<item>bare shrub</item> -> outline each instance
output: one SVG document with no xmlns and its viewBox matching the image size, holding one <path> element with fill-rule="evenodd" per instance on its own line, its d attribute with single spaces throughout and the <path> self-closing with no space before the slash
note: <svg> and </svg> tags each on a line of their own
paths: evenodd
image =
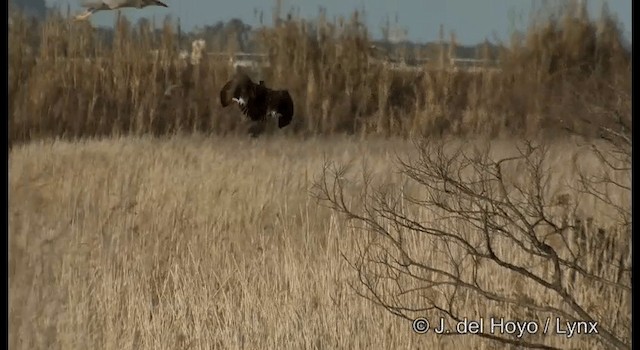
<svg viewBox="0 0 640 350">
<path fill-rule="evenodd" d="M 630 250 L 630 169 L 617 165 L 608 167 L 605 175 L 599 171 L 608 158 L 591 157 L 595 177 L 587 177 L 583 168 L 572 192 L 564 185 L 554 189 L 549 147 L 525 141 L 513 155 L 496 157 L 488 147 L 472 150 L 442 142 L 419 142 L 417 157 L 399 162 L 404 177 L 403 185 L 374 185 L 364 169 L 361 197 L 345 197 L 344 188 L 354 185 L 343 168 L 328 164 L 314 191 L 315 195 L 349 220 L 357 222 L 363 249 L 344 254 L 359 278 L 353 286 L 357 293 L 383 307 L 393 314 L 408 319 L 427 315 L 432 321 L 443 316 L 450 326 L 465 319 L 498 318 L 537 321 L 541 331 L 521 338 L 486 332 L 478 336 L 505 343 L 534 348 L 548 348 L 541 332 L 546 320 L 550 320 L 554 333 L 558 317 L 563 322 L 597 321 L 599 334 L 582 338 L 586 345 L 595 342 L 618 348 L 630 348 L 631 255 Z M 428 251 L 415 250 L 425 246 L 433 247 Z"/>
<path fill-rule="evenodd" d="M 485 332 L 477 335 L 494 341 L 532 348 L 552 348 L 547 337 L 558 332 L 566 322 L 597 322 L 597 333 L 584 337 L 581 344 L 630 349 L 631 319 L 631 113 L 620 112 L 630 106 L 630 95 L 620 92 L 613 109 L 605 110 L 593 107 L 598 103 L 583 97 L 582 101 L 594 117 L 588 120 L 606 120 L 605 124 L 589 125 L 600 139 L 577 138 L 583 149 L 582 154 L 574 156 L 573 164 L 554 164 L 554 156 L 564 146 L 552 145 L 547 140 L 523 141 L 511 154 L 501 155 L 489 144 L 470 147 L 468 143 L 422 140 L 416 142 L 417 155 L 399 159 L 399 168 L 403 178 L 401 185 L 393 184 L 374 185 L 374 180 L 364 168 L 360 196 L 345 196 L 344 188 L 355 186 L 344 167 L 326 162 L 321 178 L 316 182 L 314 194 L 332 209 L 345 215 L 346 219 L 359 224 L 354 232 L 361 233 L 362 249 L 344 254 L 357 275 L 357 282 L 351 285 L 357 293 L 402 318 L 412 319 L 418 316 L 428 316 L 433 320 L 442 317 L 451 325 L 468 319 L 474 320 L 503 318 L 522 321 L 534 321 L 540 327 L 536 333 L 517 336 Z M 562 167 L 576 175 L 561 179 Z M 429 252 L 415 248 L 430 246 Z M 576 135 L 578 129 L 569 129 Z"/>
<path fill-rule="evenodd" d="M 476 84 L 491 83 L 501 94 L 494 95 L 495 109 L 517 114 L 502 121 L 520 123 L 516 129 L 529 133 L 536 130 L 552 130 L 551 124 L 559 125 L 586 145 L 584 153 L 571 164 L 551 164 L 556 150 L 551 150 L 547 139 L 525 142 L 512 154 L 499 156 L 491 147 L 470 148 L 444 142 L 424 140 L 417 142 L 417 156 L 398 162 L 404 180 L 399 184 L 373 185 L 375 179 L 363 169 L 363 180 L 354 182 L 343 167 L 328 163 L 314 191 L 316 196 L 356 225 L 352 231 L 360 236 L 361 248 L 345 252 L 345 257 L 357 275 L 352 287 L 361 296 L 383 307 L 392 314 L 409 320 L 425 315 L 431 320 L 444 319 L 450 328 L 463 320 L 500 319 L 537 322 L 539 332 L 517 336 L 486 331 L 477 335 L 492 342 L 532 348 L 556 348 L 550 337 L 568 322 L 597 322 L 598 333 L 567 341 L 567 346 L 619 348 L 630 348 L 631 238 L 631 106 L 629 73 L 614 73 L 619 68 L 628 69 L 628 59 L 623 54 L 616 66 L 610 65 L 612 52 L 619 52 L 620 42 L 612 41 L 606 50 L 598 38 L 584 49 L 582 43 L 598 30 L 601 37 L 610 37 L 613 22 L 605 21 L 597 29 L 583 17 L 565 16 L 562 22 L 552 22 L 529 33 L 525 46 L 507 53 L 502 72 L 489 79 L 464 84 L 474 93 L 469 101 L 479 101 Z M 448 130 L 472 125 L 483 120 L 471 117 L 462 123 L 448 115 Z M 451 99 L 450 84 L 440 84 L 443 92 L 433 100 L 446 101 Z M 559 181 L 561 167 L 571 167 L 577 176 Z M 344 188 L 363 187 L 360 196 L 345 196 Z M 476 104 L 477 111 L 483 110 L 483 104 Z M 439 112 L 452 112 L 451 107 Z"/>
</svg>

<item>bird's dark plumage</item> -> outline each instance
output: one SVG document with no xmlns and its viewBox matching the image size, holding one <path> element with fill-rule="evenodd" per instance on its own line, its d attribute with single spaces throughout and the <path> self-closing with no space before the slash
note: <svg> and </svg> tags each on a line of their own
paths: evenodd
<svg viewBox="0 0 640 350">
<path fill-rule="evenodd" d="M 227 107 L 233 102 L 237 103 L 241 111 L 249 118 L 253 121 L 262 121 L 270 116 L 278 118 L 278 127 L 282 128 L 288 125 L 292 121 L 294 110 L 293 102 L 291 97 L 287 90 L 273 90 L 266 87 L 261 80 L 257 85 L 245 73 L 238 73 L 234 78 L 227 82 L 220 91 L 220 100 L 223 107 Z"/>
</svg>

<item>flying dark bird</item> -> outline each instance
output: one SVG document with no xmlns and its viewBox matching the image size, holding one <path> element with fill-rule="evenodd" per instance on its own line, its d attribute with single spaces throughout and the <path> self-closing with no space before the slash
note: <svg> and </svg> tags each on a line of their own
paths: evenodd
<svg viewBox="0 0 640 350">
<path fill-rule="evenodd" d="M 233 79 L 227 82 L 220 91 L 220 100 L 223 107 L 227 107 L 233 102 L 237 103 L 243 114 L 253 121 L 264 121 L 269 117 L 278 118 L 278 127 L 282 128 L 290 124 L 293 118 L 294 108 L 292 98 L 287 90 L 273 90 L 266 87 L 263 81 L 256 84 L 244 73 L 240 72 L 235 75 Z"/>
</svg>

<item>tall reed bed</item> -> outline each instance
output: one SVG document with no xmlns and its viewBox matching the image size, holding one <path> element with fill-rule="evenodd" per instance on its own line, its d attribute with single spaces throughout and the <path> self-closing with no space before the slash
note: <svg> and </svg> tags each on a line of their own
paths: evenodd
<svg viewBox="0 0 640 350">
<path fill-rule="evenodd" d="M 595 123 L 606 125 L 623 116 L 630 119 L 631 103 L 631 58 L 615 18 L 604 9 L 599 19 L 591 17 L 578 5 L 565 7 L 556 14 L 532 21 L 526 32 L 512 37 L 499 52 L 500 70 L 463 71 L 447 67 L 446 60 L 427 64 L 419 70 L 401 71 L 372 59 L 370 36 L 357 11 L 350 18 L 328 21 L 322 13 L 313 21 L 290 17 L 273 26 L 259 29 L 257 35 L 260 50 L 268 54 L 270 65 L 255 74 L 275 88 L 289 89 L 296 103 L 296 121 L 286 129 L 288 133 L 317 134 L 346 133 L 412 136 L 453 134 L 460 135 L 539 134 L 569 128 L 589 133 Z M 88 23 L 75 23 L 55 13 L 40 24 L 14 12 L 9 30 L 9 57 L 10 141 L 17 142 L 52 136 L 69 138 L 129 134 L 166 134 L 194 131 L 222 134 L 244 131 L 245 123 L 235 110 L 223 110 L 218 101 L 218 91 L 234 71 L 228 62 L 205 55 L 198 65 L 179 59 L 178 44 L 180 38 L 175 21 L 166 18 L 159 35 L 148 21 L 134 25 L 118 14 L 113 42 L 103 41 Z M 233 52 L 235 48 L 232 40 L 221 50 Z M 448 48 L 456 46 L 453 35 Z M 441 56 L 448 55 L 443 44 Z"/>
</svg>

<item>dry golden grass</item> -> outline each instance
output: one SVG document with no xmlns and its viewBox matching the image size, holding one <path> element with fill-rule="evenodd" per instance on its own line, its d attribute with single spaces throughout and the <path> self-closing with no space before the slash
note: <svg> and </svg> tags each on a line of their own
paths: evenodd
<svg viewBox="0 0 640 350">
<path fill-rule="evenodd" d="M 57 348 L 62 349 L 237 349 L 244 348 L 331 349 L 504 348 L 472 336 L 438 338 L 413 334 L 410 325 L 355 295 L 347 284 L 354 281 L 354 273 L 346 264 L 340 253 L 350 254 L 362 240 L 357 230 L 346 226 L 335 214 L 311 200 L 308 192 L 325 158 L 340 162 L 365 160 L 380 180 L 399 181 L 392 164 L 396 153 L 411 152 L 411 147 L 403 141 L 369 139 L 362 141 L 346 138 L 315 139 L 267 138 L 252 140 L 191 135 L 164 138 L 132 137 L 73 142 L 44 140 L 14 147 L 9 158 L 10 296 L 10 348 L 17 349 Z M 553 145 L 550 162 L 554 170 L 550 195 L 568 192 L 562 183 L 575 177 L 568 164 L 579 163 L 597 168 L 596 160 L 578 155 L 583 152 L 568 142 Z M 560 347 L 592 348 L 588 335 L 569 339 L 558 336 L 542 338 L 543 343 Z M 514 317 L 509 309 L 469 302 L 470 315 Z M 603 300 L 629 310 L 629 300 L 578 291 L 579 300 L 601 306 Z M 479 277 L 497 286 L 510 286 L 508 276 L 496 275 L 488 265 Z M 427 258 L 435 256 L 427 241 L 414 239 L 409 248 Z M 514 290 L 545 299 L 545 294 L 534 287 L 513 285 Z M 497 152 L 505 154 L 514 148 L 509 141 L 495 142 Z M 598 209 L 583 203 L 596 221 L 608 220 Z M 509 247 L 498 247 L 501 253 L 509 256 Z M 360 189 L 356 183 L 349 190 L 354 194 Z"/>
<path fill-rule="evenodd" d="M 362 231 L 346 225 L 337 214 L 317 204 L 308 193 L 325 159 L 341 162 L 365 160 L 380 180 L 402 182 L 394 166 L 395 152 L 413 152 L 409 144 L 397 138 L 386 139 L 375 136 L 458 135 L 548 135 L 565 127 L 588 137 L 609 126 L 631 130 L 631 61 L 614 19 L 606 13 L 597 21 L 568 6 L 553 20 L 539 20 L 500 53 L 501 70 L 472 74 L 429 63 L 421 74 L 394 71 L 371 60 L 368 34 L 356 12 L 350 20 L 328 23 L 321 14 L 315 29 L 297 18 L 260 31 L 263 49 L 272 65 L 258 73 L 273 87 L 290 89 L 296 104 L 296 121 L 282 135 L 251 140 L 231 136 L 246 127 L 236 111 L 223 111 L 215 96 L 232 72 L 228 64 L 207 58 L 194 65 L 179 61 L 174 23 L 167 19 L 159 36 L 146 25 L 133 25 L 118 16 L 113 45 L 102 43 L 86 23 L 71 23 L 57 14 L 38 24 L 13 13 L 9 33 L 10 241 L 10 347 L 15 348 L 107 349 L 242 348 L 503 348 L 476 337 L 415 336 L 407 323 L 360 297 L 347 285 L 357 278 L 342 256 L 354 254 L 366 239 Z M 623 245 L 626 239 L 603 205 L 586 199 L 564 185 L 576 181 L 573 164 L 595 172 L 603 167 L 593 155 L 567 140 L 553 142 L 550 161 L 552 180 L 546 196 L 580 203 L 580 215 Z M 597 288 L 571 291 L 577 300 L 625 340 L 630 317 L 629 298 Z M 486 265 L 479 274 L 482 282 L 520 297 L 551 305 L 558 301 L 549 293 Z M 459 301 L 469 317 L 497 316 L 523 318 L 523 314 L 498 303 L 483 303 L 476 298 Z M 409 238 L 408 250 L 433 265 L 443 264 L 430 240 Z M 593 348 L 593 337 L 551 337 L 531 339 L 557 347 Z M 525 260 L 508 245 L 495 247 L 502 256 L 517 263 Z M 493 141 L 494 152 L 505 155 L 514 150 L 511 141 Z M 624 210 L 629 209 L 628 193 L 620 192 L 610 197 Z M 438 219 L 429 207 L 414 212 L 423 219 Z M 356 199 L 362 184 L 352 182 L 347 192 Z M 168 99 L 163 92 L 173 83 L 179 86 Z M 361 134 L 362 139 L 336 137 L 338 133 Z M 235 50 L 234 44 L 207 50 Z M 452 223 L 462 231 L 465 223 Z M 510 176 L 521 175 L 516 167 Z"/>
</svg>

